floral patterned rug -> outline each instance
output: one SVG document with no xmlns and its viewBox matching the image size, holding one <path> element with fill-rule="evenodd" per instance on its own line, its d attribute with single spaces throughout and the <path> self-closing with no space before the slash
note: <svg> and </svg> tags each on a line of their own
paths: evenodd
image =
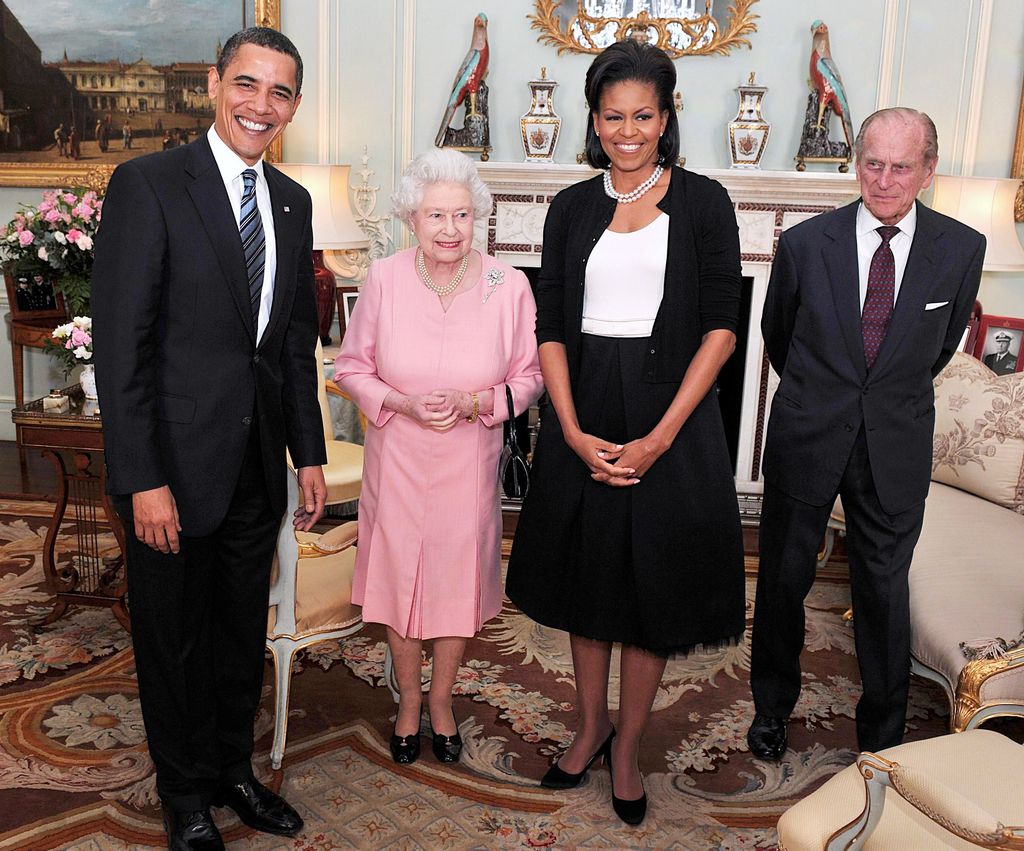
<svg viewBox="0 0 1024 851">
<path fill-rule="evenodd" d="M 384 635 L 374 624 L 347 640 L 316 645 L 295 663 L 288 746 L 283 772 L 268 767 L 273 695 L 267 686 L 258 722 L 257 770 L 273 788 L 281 788 L 307 820 L 303 835 L 293 840 L 274 839 L 242 827 L 227 809 L 214 814 L 232 848 L 330 851 L 345 848 L 434 849 L 489 848 L 667 848 L 723 851 L 776 848 L 775 824 L 781 812 L 853 760 L 855 743 L 853 712 L 859 689 L 851 625 L 841 619 L 850 599 L 842 565 L 828 567 L 808 598 L 804 686 L 790 731 L 790 749 L 778 765 L 757 761 L 746 751 L 745 732 L 753 713 L 748 681 L 749 645 L 669 663 L 641 758 L 650 805 L 648 819 L 638 828 L 625 827 L 611 812 L 608 772 L 596 767 L 580 789 L 557 793 L 538 788 L 537 779 L 572 735 L 574 690 L 567 635 L 538 626 L 509 605 L 469 644 L 457 687 L 456 712 L 466 747 L 459 766 L 439 766 L 429 751 L 411 768 L 393 765 L 386 750 L 395 708 L 383 679 Z M 151 763 L 146 752 L 129 638 L 107 609 L 77 608 L 38 632 L 29 625 L 47 612 L 52 601 L 42 581 L 41 548 L 51 507 L 46 503 L 0 501 L 0 849 L 120 849 L 163 845 Z M 911 689 L 908 740 L 941 734 L 949 721 L 946 700 L 936 686 L 914 679 Z M 74 530 L 65 525 L 58 541 L 59 558 L 74 559 Z M 748 623 L 752 613 L 754 561 L 748 562 Z M 611 696 L 617 700 L 618 679 L 612 679 Z"/>
</svg>

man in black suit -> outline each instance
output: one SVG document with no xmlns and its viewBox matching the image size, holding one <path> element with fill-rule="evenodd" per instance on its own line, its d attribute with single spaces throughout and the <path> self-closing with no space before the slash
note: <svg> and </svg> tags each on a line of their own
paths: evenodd
<svg viewBox="0 0 1024 851">
<path fill-rule="evenodd" d="M 1011 335 L 1003 330 L 998 330 L 993 337 L 997 347 L 996 351 L 984 357 L 983 363 L 998 375 L 1008 375 L 1016 372 L 1018 354 L 1012 354 L 1009 350 L 1012 339 Z"/>
<path fill-rule="evenodd" d="M 804 599 L 814 579 L 817 554 L 835 497 L 841 495 L 845 509 L 856 648 L 863 689 L 855 714 L 859 748 L 875 751 L 901 742 L 904 730 L 910 661 L 908 571 L 921 526 L 930 477 L 934 408 L 933 379 L 953 355 L 966 325 L 980 282 L 986 240 L 977 232 L 916 202 L 916 195 L 930 184 L 937 161 L 937 138 L 932 120 L 914 109 L 879 110 L 865 121 L 855 143 L 861 200 L 794 226 L 780 237 L 760 324 L 768 356 L 781 380 L 772 403 L 763 464 L 765 487 L 760 528 L 760 559 L 752 640 L 751 682 L 757 714 L 747 736 L 752 753 L 764 759 L 778 759 L 786 748 L 788 719 L 800 693 L 800 655 L 804 638 Z"/>
<path fill-rule="evenodd" d="M 95 346 L 109 491 L 126 528 L 130 610 L 142 709 L 171 849 L 223 849 L 208 807 L 229 805 L 247 825 L 271 833 L 294 836 L 303 825 L 294 809 L 255 779 L 251 766 L 254 718 L 262 686 L 269 581 L 275 540 L 286 503 L 286 445 L 291 454 L 304 498 L 293 523 L 308 530 L 322 513 L 326 490 L 320 465 L 326 460 L 315 363 L 317 324 L 313 290 L 311 202 L 307 192 L 261 159 L 265 150 L 291 120 L 300 101 L 302 63 L 293 43 L 276 31 L 252 27 L 229 38 L 207 82 L 216 113 L 214 126 L 192 144 L 128 161 L 117 168 L 107 189 L 92 278 Z"/>
</svg>

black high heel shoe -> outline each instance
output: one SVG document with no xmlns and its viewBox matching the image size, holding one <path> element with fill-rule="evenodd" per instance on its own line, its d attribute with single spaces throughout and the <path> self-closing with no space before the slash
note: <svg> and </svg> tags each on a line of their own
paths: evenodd
<svg viewBox="0 0 1024 851">
<path fill-rule="evenodd" d="M 389 744 L 391 754 L 394 762 L 401 765 L 409 765 L 415 762 L 419 756 L 421 747 L 419 732 L 405 736 L 399 736 L 393 732 Z"/>
<path fill-rule="evenodd" d="M 541 780 L 540 785 L 545 788 L 563 790 L 577 787 L 582 781 L 593 764 L 599 757 L 604 756 L 606 762 L 610 762 L 610 753 L 612 741 L 616 734 L 614 726 L 611 733 L 590 759 L 582 771 L 578 773 L 569 773 L 560 768 L 557 763 L 553 764 Z"/>
<path fill-rule="evenodd" d="M 612 793 L 612 805 L 615 813 L 625 823 L 634 826 L 638 825 L 645 819 L 647 807 L 647 797 L 645 791 L 639 799 L 623 799 L 616 797 L 614 789 L 614 776 L 612 770 L 612 763 L 611 750 L 609 746 L 606 763 L 608 764 Z"/>
<path fill-rule="evenodd" d="M 448 736 L 435 732 L 431 724 L 432 748 L 435 758 L 442 763 L 455 763 L 459 761 L 463 746 L 463 742 L 458 731 L 452 736 Z"/>
</svg>

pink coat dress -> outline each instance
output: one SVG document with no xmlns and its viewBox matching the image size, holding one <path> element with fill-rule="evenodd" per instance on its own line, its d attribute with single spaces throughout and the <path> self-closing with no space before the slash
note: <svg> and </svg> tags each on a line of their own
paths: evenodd
<svg viewBox="0 0 1024 851">
<path fill-rule="evenodd" d="M 335 366 L 335 380 L 351 395 L 368 420 L 358 521 L 358 545 L 352 600 L 363 607 L 364 621 L 388 624 L 403 637 L 473 636 L 501 608 L 500 538 L 501 520 L 496 471 L 502 443 L 502 423 L 507 417 L 504 384 L 511 386 L 517 415 L 537 399 L 542 387 L 535 335 L 535 304 L 525 274 L 484 254 L 482 275 L 473 288 L 458 294 L 446 313 L 437 296 L 423 285 L 415 271 L 415 248 L 373 263 L 359 296 Z M 474 392 L 494 388 L 494 415 L 481 415 L 475 423 L 460 420 L 449 432 L 440 433 L 382 407 L 391 389 L 413 396 L 445 387 Z"/>
</svg>

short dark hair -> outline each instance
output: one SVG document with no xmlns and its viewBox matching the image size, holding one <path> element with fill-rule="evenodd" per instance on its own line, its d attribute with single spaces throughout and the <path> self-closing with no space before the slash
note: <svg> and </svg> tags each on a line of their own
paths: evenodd
<svg viewBox="0 0 1024 851">
<path fill-rule="evenodd" d="M 243 45 L 250 44 L 271 49 L 291 57 L 296 64 L 296 96 L 300 95 L 303 77 L 303 65 L 301 57 L 293 42 L 277 30 L 265 27 L 251 27 L 234 33 L 224 45 L 216 63 L 217 74 L 223 79 L 226 69 Z"/>
<path fill-rule="evenodd" d="M 585 156 L 591 167 L 604 169 L 610 167 L 610 159 L 604 151 L 594 127 L 592 117 L 600 109 L 600 98 L 606 87 L 622 82 L 631 81 L 651 85 L 655 91 L 660 112 L 667 113 L 666 128 L 658 144 L 659 162 L 665 165 L 673 165 L 679 157 L 680 138 L 679 127 L 673 101 L 673 95 L 676 83 L 676 70 L 674 64 L 665 51 L 651 44 L 628 39 L 609 46 L 596 57 L 587 71 L 585 89 L 589 110 L 586 135 Z"/>
</svg>

